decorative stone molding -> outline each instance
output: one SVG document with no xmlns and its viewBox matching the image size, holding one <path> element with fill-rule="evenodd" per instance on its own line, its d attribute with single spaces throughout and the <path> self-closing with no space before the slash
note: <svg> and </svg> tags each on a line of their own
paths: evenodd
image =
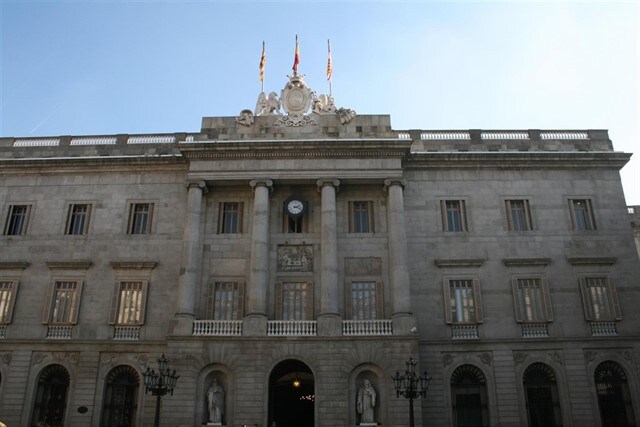
<svg viewBox="0 0 640 427">
<path fill-rule="evenodd" d="M 559 351 L 555 351 L 553 352 L 549 352 L 548 355 L 553 361 L 561 365 L 563 365 L 563 356 L 561 352 Z"/>
<path fill-rule="evenodd" d="M 273 181 L 270 179 L 254 179 L 256 180 L 251 180 L 249 184 L 254 192 L 255 192 L 256 187 L 264 187 L 268 188 L 271 193 L 273 190 Z"/>
<path fill-rule="evenodd" d="M 278 245 L 277 250 L 277 271 L 282 272 L 290 272 L 294 271 L 299 272 L 308 272 L 313 271 L 314 259 L 313 245 Z"/>
<path fill-rule="evenodd" d="M 517 365 L 518 364 L 523 363 L 526 359 L 528 356 L 529 355 L 525 352 L 514 352 L 513 354 L 513 358 Z"/>
<path fill-rule="evenodd" d="M 249 127 L 252 126 L 255 120 L 254 115 L 252 111 L 248 109 L 245 109 L 240 112 L 240 114 L 236 119 L 236 123 L 240 124 L 241 125 Z"/>
<path fill-rule="evenodd" d="M 203 192 L 203 193 L 207 193 L 208 189 L 205 180 L 189 179 L 185 182 L 185 186 L 187 189 L 192 188 L 201 188 Z"/>
<path fill-rule="evenodd" d="M 551 264 L 551 258 L 510 258 L 502 260 L 503 264 L 508 267 L 520 267 L 541 266 L 545 266 Z"/>
<path fill-rule="evenodd" d="M 79 260 L 77 261 L 50 261 L 46 262 L 47 267 L 50 269 L 78 270 L 82 269 L 87 270 L 92 266 L 92 261 L 86 260 Z"/>
<path fill-rule="evenodd" d="M 112 361 L 114 357 L 114 354 L 112 353 L 103 353 L 100 358 L 101 363 L 104 364 L 110 364 Z"/>
<path fill-rule="evenodd" d="M 384 181 L 384 191 L 388 191 L 389 187 L 393 185 L 398 185 L 402 187 L 402 189 L 404 189 L 407 183 L 407 179 L 397 178 L 389 178 Z"/>
<path fill-rule="evenodd" d="M 113 269 L 127 269 L 146 270 L 150 270 L 156 267 L 158 263 L 154 261 L 111 261 L 110 264 Z"/>
<path fill-rule="evenodd" d="M 27 268 L 30 264 L 29 262 L 25 261 L 4 261 L 0 262 L 0 270 L 23 270 Z"/>
<path fill-rule="evenodd" d="M 309 125 L 317 126 L 317 121 L 313 119 L 309 116 L 304 114 L 293 113 L 288 115 L 283 116 L 274 122 L 274 126 L 282 126 L 282 125 L 290 127 L 301 127 Z"/>
<path fill-rule="evenodd" d="M 617 257 L 567 257 L 568 262 L 572 265 L 576 266 L 585 265 L 614 265 L 617 261 Z"/>
<path fill-rule="evenodd" d="M 8 365 L 9 365 L 12 359 L 12 354 L 8 352 L 6 353 L 1 353 L 0 356 L 0 360 L 3 364 Z"/>
<path fill-rule="evenodd" d="M 591 351 L 589 350 L 584 353 L 585 360 L 589 362 L 593 362 L 596 358 L 598 355 L 598 353 L 593 351 Z"/>
<path fill-rule="evenodd" d="M 442 355 L 442 359 L 443 367 L 445 367 L 449 365 L 454 362 L 455 357 L 456 356 L 449 353 L 446 353 Z"/>
<path fill-rule="evenodd" d="M 492 357 L 490 353 L 486 352 L 482 353 L 477 355 L 477 356 L 483 364 L 491 365 Z"/>
<path fill-rule="evenodd" d="M 434 261 L 437 266 L 441 268 L 455 268 L 472 267 L 476 268 L 481 267 L 485 260 L 486 259 L 482 259 L 479 258 L 475 259 L 435 259 Z"/>
<path fill-rule="evenodd" d="M 46 353 L 37 352 L 33 354 L 32 361 L 32 365 L 35 366 L 39 365 L 39 364 L 50 354 Z"/>
<path fill-rule="evenodd" d="M 329 185 L 335 187 L 337 192 L 339 189 L 340 182 L 338 179 L 326 178 L 321 178 L 323 179 L 318 179 L 316 183 L 318 192 L 319 191 L 321 191 L 323 186 Z"/>
<path fill-rule="evenodd" d="M 632 357 L 632 355 L 631 351 L 627 350 L 625 350 L 620 353 L 625 360 L 631 361 Z"/>
</svg>

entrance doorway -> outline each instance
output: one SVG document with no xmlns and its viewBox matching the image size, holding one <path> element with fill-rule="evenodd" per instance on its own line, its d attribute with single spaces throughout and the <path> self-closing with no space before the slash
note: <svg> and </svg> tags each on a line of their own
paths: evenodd
<svg viewBox="0 0 640 427">
<path fill-rule="evenodd" d="M 269 409 L 268 426 L 285 427 L 314 427 L 314 407 L 315 395 L 313 374 L 307 365 L 297 360 L 285 360 L 274 367 L 269 378 Z"/>
</svg>

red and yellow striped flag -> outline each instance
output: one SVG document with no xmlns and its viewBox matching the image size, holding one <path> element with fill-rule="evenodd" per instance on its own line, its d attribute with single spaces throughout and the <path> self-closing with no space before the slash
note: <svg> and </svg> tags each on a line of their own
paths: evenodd
<svg viewBox="0 0 640 427">
<path fill-rule="evenodd" d="M 296 34 L 296 45 L 295 50 L 294 61 L 292 69 L 294 73 L 294 75 L 296 75 L 298 71 L 298 65 L 300 61 L 300 56 L 298 38 Z"/>
<path fill-rule="evenodd" d="M 328 40 L 328 59 L 326 72 L 327 76 L 327 80 L 331 80 L 332 76 L 332 72 L 331 53 L 331 49 L 330 40 Z"/>
<path fill-rule="evenodd" d="M 266 61 L 266 57 L 265 44 L 263 40 L 263 44 L 261 57 L 259 65 L 259 81 L 264 82 L 264 74 Z"/>
</svg>

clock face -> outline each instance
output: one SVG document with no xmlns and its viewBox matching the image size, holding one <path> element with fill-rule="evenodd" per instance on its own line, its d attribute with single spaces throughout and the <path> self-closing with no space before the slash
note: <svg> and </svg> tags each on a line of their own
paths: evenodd
<svg viewBox="0 0 640 427">
<path fill-rule="evenodd" d="M 291 214 L 295 215 L 299 214 L 303 211 L 304 207 L 304 205 L 302 201 L 298 200 L 292 200 L 288 202 L 287 207 L 287 211 Z"/>
</svg>

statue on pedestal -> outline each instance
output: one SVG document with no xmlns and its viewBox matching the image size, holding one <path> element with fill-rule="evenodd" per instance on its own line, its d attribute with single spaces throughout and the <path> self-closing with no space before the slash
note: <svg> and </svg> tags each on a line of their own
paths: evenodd
<svg viewBox="0 0 640 427">
<path fill-rule="evenodd" d="M 357 397 L 357 411 L 361 416 L 360 421 L 360 425 L 375 425 L 374 408 L 376 404 L 376 393 L 369 380 L 365 379 L 363 382 L 363 386 L 359 389 Z"/>
<path fill-rule="evenodd" d="M 207 396 L 209 416 L 209 422 L 221 424 L 222 420 L 222 416 L 224 411 L 224 391 L 222 387 L 218 383 L 215 377 L 210 387 L 207 392 Z"/>
</svg>

